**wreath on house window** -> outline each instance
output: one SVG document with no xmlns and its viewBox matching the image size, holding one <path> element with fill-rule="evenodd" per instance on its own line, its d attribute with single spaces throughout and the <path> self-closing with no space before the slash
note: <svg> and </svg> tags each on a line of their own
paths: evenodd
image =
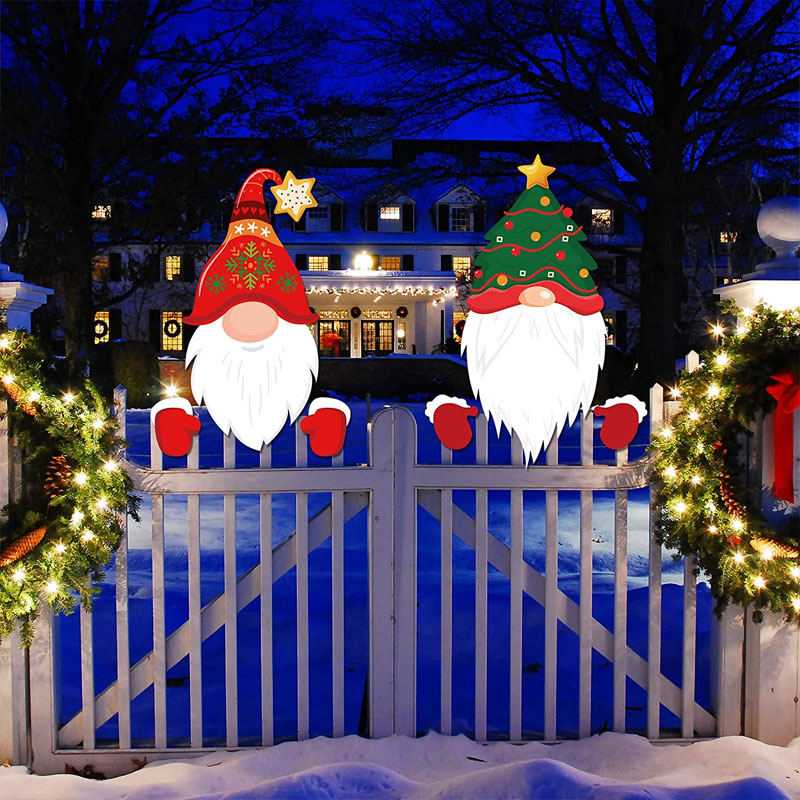
<svg viewBox="0 0 800 800">
<path fill-rule="evenodd" d="M 719 341 L 717 348 L 705 353 L 698 369 L 682 373 L 673 393 L 681 402 L 681 410 L 659 430 L 649 448 L 654 458 L 652 491 L 660 512 L 656 520 L 656 539 L 683 556 L 695 554 L 697 567 L 708 575 L 718 612 L 731 602 L 752 608 L 754 621 L 760 621 L 765 607 L 800 623 L 800 517 L 788 513 L 799 498 L 793 497 L 790 454 L 788 484 L 783 453 L 776 460 L 775 496 L 787 513 L 779 526 L 770 525 L 761 512 L 762 481 L 749 475 L 741 452 L 753 436 L 750 425 L 763 419 L 764 414 L 775 412 L 775 442 L 777 450 L 791 446 L 791 436 L 785 433 L 787 423 L 791 432 L 793 410 L 800 405 L 797 369 L 800 362 L 800 309 L 780 312 L 762 304 L 747 316 L 731 302 L 722 305 L 723 313 L 738 314 L 742 322 L 737 326 L 713 325 L 712 329 Z"/>
<path fill-rule="evenodd" d="M 355 306 L 350 309 L 350 313 L 352 318 L 356 318 L 360 317 L 362 312 L 361 309 L 357 306 Z"/>
<path fill-rule="evenodd" d="M 407 317 L 408 315 L 408 311 L 407 307 L 403 306 L 399 306 L 397 310 L 397 317 L 403 319 Z"/>
<path fill-rule="evenodd" d="M 10 401 L 7 416 L 19 446 L 24 453 L 21 496 L 1 510 L 0 523 L 0 639 L 10 634 L 20 620 L 23 644 L 30 645 L 33 633 L 32 625 L 40 602 L 46 602 L 59 612 L 72 612 L 78 600 L 88 610 L 98 589 L 93 585 L 103 581 L 103 571 L 120 542 L 124 515 L 129 512 L 136 520 L 139 498 L 131 493 L 132 484 L 120 460 L 127 444 L 115 436 L 116 425 L 105 400 L 88 380 L 83 390 L 69 389 L 57 392 L 53 385 L 53 363 L 36 337 L 19 329 L 0 332 L 0 398 L 5 394 Z"/>
</svg>

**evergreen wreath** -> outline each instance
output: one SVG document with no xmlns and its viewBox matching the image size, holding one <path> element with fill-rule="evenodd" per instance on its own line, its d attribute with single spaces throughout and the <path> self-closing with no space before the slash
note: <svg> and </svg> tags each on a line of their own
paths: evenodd
<svg viewBox="0 0 800 800">
<path fill-rule="evenodd" d="M 718 323 L 711 328 L 718 339 L 717 349 L 705 353 L 698 369 L 682 373 L 672 395 L 681 400 L 681 410 L 660 429 L 649 448 L 654 460 L 652 489 L 659 512 L 656 521 L 656 540 L 683 555 L 695 554 L 698 568 L 708 575 L 718 613 L 731 602 L 752 608 L 754 621 L 760 622 L 765 607 L 800 623 L 800 518 L 788 515 L 779 528 L 771 528 L 761 512 L 761 478 L 750 482 L 742 460 L 742 447 L 752 435 L 748 426 L 777 407 L 767 388 L 776 384 L 773 375 L 790 372 L 796 385 L 800 363 L 800 309 L 780 312 L 762 304 L 748 314 L 729 301 L 720 306 L 724 314 L 739 314 L 741 323 L 728 327 Z"/>
<path fill-rule="evenodd" d="M 59 393 L 52 388 L 53 359 L 48 358 L 36 337 L 19 329 L 0 332 L 0 396 L 7 395 L 10 400 L 7 416 L 22 453 L 21 496 L 3 508 L 0 520 L 0 640 L 11 633 L 19 621 L 23 645 L 28 646 L 33 638 L 32 624 L 40 602 L 46 602 L 57 612 L 71 613 L 78 600 L 88 611 L 104 577 L 103 570 L 119 544 L 126 512 L 137 518 L 139 498 L 131 493 L 132 483 L 120 460 L 127 443 L 115 436 L 116 424 L 104 399 L 88 380 L 83 390 L 70 389 Z"/>
</svg>

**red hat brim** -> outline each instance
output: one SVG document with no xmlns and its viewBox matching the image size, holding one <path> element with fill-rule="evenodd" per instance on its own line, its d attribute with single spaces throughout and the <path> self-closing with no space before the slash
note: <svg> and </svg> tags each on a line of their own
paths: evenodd
<svg viewBox="0 0 800 800">
<path fill-rule="evenodd" d="M 522 292 L 531 286 L 539 286 L 549 289 L 555 296 L 555 302 L 568 308 L 581 315 L 587 316 L 600 311 L 604 308 L 604 302 L 601 296 L 597 293 L 581 297 L 571 292 L 560 284 L 553 281 L 546 280 L 535 283 L 521 286 L 513 286 L 506 289 L 490 288 L 479 294 L 470 296 L 467 302 L 469 310 L 481 314 L 487 314 L 509 308 L 520 304 L 519 298 Z"/>
</svg>

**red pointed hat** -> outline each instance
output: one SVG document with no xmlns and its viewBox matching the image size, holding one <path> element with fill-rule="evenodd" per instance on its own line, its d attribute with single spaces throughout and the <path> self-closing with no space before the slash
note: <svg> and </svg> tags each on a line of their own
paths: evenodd
<svg viewBox="0 0 800 800">
<path fill-rule="evenodd" d="M 246 301 L 262 302 L 271 307 L 283 319 L 292 323 L 309 324 L 318 320 L 318 314 L 312 313 L 307 301 L 303 282 L 293 261 L 277 236 L 269 218 L 263 195 L 264 183 L 268 180 L 278 184 L 282 183 L 281 175 L 270 169 L 257 169 L 246 179 L 236 199 L 225 239 L 207 263 L 198 281 L 192 314 L 184 320 L 189 325 L 207 324 L 217 319 L 233 306 Z"/>
</svg>

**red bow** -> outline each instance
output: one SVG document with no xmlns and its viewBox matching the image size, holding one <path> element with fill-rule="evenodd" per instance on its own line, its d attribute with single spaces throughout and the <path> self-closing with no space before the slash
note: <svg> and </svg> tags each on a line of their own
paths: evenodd
<svg viewBox="0 0 800 800">
<path fill-rule="evenodd" d="M 775 415 L 774 436 L 774 453 L 775 497 L 794 504 L 793 467 L 794 458 L 793 437 L 793 412 L 800 407 L 800 387 L 795 376 L 787 372 L 770 376 L 777 384 L 766 387 L 767 392 L 775 398 L 778 404 Z"/>
</svg>

